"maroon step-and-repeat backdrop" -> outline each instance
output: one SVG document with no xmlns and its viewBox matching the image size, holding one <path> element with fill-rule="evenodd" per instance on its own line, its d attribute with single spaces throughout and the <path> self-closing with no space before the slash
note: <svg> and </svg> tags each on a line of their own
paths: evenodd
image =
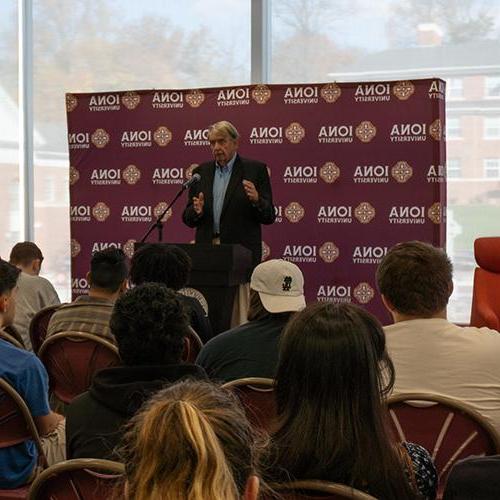
<svg viewBox="0 0 500 500">
<path fill-rule="evenodd" d="M 91 252 L 113 246 L 121 247 L 130 257 L 135 243 L 172 199 L 195 166 L 211 157 L 207 137 L 207 125 L 223 119 L 231 121 L 241 133 L 239 153 L 243 156 L 266 162 L 269 168 L 277 216 L 275 224 L 263 229 L 264 258 L 283 258 L 297 263 L 305 275 L 307 300 L 359 303 L 387 322 L 376 288 L 374 274 L 380 259 L 394 243 L 415 238 L 444 246 L 446 197 L 444 124 L 445 110 L 445 83 L 437 79 L 392 82 L 308 84 L 304 85 L 263 85 L 189 90 L 150 90 L 88 94 L 66 94 L 70 159 L 70 197 L 72 276 L 73 296 L 87 292 L 86 278 Z M 164 228 L 164 242 L 188 242 L 193 240 L 193 230 L 182 225 L 181 214 L 187 200 L 184 194 L 168 215 Z"/>
</svg>

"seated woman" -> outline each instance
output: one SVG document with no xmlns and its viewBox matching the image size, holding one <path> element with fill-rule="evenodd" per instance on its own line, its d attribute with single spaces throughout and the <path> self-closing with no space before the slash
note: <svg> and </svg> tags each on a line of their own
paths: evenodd
<svg viewBox="0 0 500 500">
<path fill-rule="evenodd" d="M 296 314 L 287 327 L 282 338 L 276 381 L 278 421 L 272 444 L 269 465 L 271 480 L 280 481 L 315 479 L 346 484 L 385 500 L 398 500 L 418 498 L 435 498 L 437 475 L 428 452 L 420 446 L 409 443 L 397 444 L 390 434 L 386 420 L 385 397 L 392 388 L 394 380 L 394 368 L 386 352 L 384 331 L 376 318 L 359 307 L 347 304 L 315 303 Z"/>
<path fill-rule="evenodd" d="M 258 450 L 254 433 L 241 407 L 232 394 L 208 382 L 182 381 L 158 392 L 131 421 L 124 442 L 122 459 L 126 465 L 125 498 L 137 500 L 256 500 L 259 488 L 259 480 L 256 475 L 258 467 Z"/>
</svg>

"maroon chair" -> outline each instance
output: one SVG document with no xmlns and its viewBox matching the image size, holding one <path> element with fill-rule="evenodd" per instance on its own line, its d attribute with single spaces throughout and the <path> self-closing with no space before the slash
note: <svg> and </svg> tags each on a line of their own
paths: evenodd
<svg viewBox="0 0 500 500">
<path fill-rule="evenodd" d="M 278 493 L 278 498 L 285 500 L 343 500 L 347 499 L 354 500 L 376 500 L 375 497 L 346 485 L 317 480 L 306 480 L 277 484 L 270 484 L 271 489 Z M 263 494 L 263 500 L 267 500 L 276 499 L 276 496 Z"/>
<path fill-rule="evenodd" d="M 108 341 L 98 336 L 81 332 L 61 332 L 47 338 L 41 347 L 38 354 L 48 373 L 51 391 L 61 401 L 68 404 L 77 396 L 88 390 L 95 372 L 101 369 L 121 364 L 117 347 Z"/>
<path fill-rule="evenodd" d="M 494 428 L 477 411 L 460 401 L 439 395 L 406 393 L 391 397 L 388 402 L 389 412 L 394 433 L 402 441 L 413 442 L 422 446 L 428 450 L 431 455 L 437 470 L 439 479 L 438 499 L 442 497 L 447 478 L 451 468 L 457 461 L 472 455 L 480 456 L 498 454 L 500 450 L 500 438 Z"/>
<path fill-rule="evenodd" d="M 38 463 L 43 468 L 47 466 L 46 458 L 41 445 L 39 434 L 29 409 L 23 399 L 11 385 L 4 379 L 0 377 L 0 448 L 4 448 L 16 445 L 28 440 L 34 441 L 37 448 L 39 458 Z M 0 489 L 0 500 L 6 500 L 25 499 L 30 485 L 24 485 L 14 489 Z"/>
<path fill-rule="evenodd" d="M 29 330 L 29 334 L 32 345 L 33 351 L 37 354 L 46 337 L 49 322 L 54 313 L 62 304 L 56 304 L 43 308 L 35 314 L 30 323 Z"/>
<path fill-rule="evenodd" d="M 107 460 L 97 459 L 73 459 L 51 466 L 40 474 L 33 482 L 29 491 L 28 500 L 106 500 L 110 498 L 114 489 L 118 487 L 124 475 L 125 469 L 123 464 Z"/>
<path fill-rule="evenodd" d="M 184 347 L 184 351 L 182 356 L 182 360 L 188 363 L 194 363 L 197 357 L 203 346 L 203 342 L 194 329 L 189 325 L 189 334 L 186 338 L 186 342 Z"/>
<path fill-rule="evenodd" d="M 500 237 L 484 237 L 478 238 L 474 241 L 474 253 L 477 266 L 474 272 L 474 277 L 472 299 L 470 325 L 477 327 L 487 327 L 496 330 L 500 330 L 500 303 L 498 290 L 500 286 Z"/>
<path fill-rule="evenodd" d="M 233 391 L 241 402 L 244 408 L 249 421 L 257 428 L 266 430 L 268 432 L 272 430 L 276 420 L 277 412 L 274 389 L 274 383 L 273 379 L 253 377 L 235 380 L 225 383 L 222 387 Z"/>
</svg>

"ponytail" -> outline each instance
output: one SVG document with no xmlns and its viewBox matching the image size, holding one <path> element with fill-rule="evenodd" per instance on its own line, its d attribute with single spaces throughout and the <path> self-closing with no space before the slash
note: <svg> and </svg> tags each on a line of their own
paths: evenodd
<svg viewBox="0 0 500 500">
<path fill-rule="evenodd" d="M 122 451 L 127 468 L 127 497 L 131 500 L 233 500 L 241 498 L 246 481 L 254 469 L 254 455 L 251 429 L 240 407 L 236 406 L 232 395 L 207 382 L 182 382 L 159 392 L 131 422 L 125 438 L 126 444 Z"/>
</svg>

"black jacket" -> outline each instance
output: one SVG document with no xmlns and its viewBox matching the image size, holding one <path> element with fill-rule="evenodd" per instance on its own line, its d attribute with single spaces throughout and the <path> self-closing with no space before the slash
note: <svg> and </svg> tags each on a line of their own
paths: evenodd
<svg viewBox="0 0 500 500">
<path fill-rule="evenodd" d="M 183 304 L 189 317 L 191 327 L 192 327 L 205 345 L 213 336 L 212 329 L 208 316 L 206 316 L 202 306 L 196 298 L 177 293 L 178 297 Z"/>
<path fill-rule="evenodd" d="M 262 254 L 261 241 L 261 224 L 272 224 L 275 219 L 271 186 L 266 165 L 257 161 L 245 159 L 237 155 L 232 170 L 231 175 L 224 199 L 220 222 L 220 243 L 241 244 L 252 251 L 252 268 L 260 263 Z M 187 226 L 196 228 L 196 243 L 211 244 L 214 236 L 213 231 L 213 186 L 215 171 L 215 161 L 200 164 L 193 172 L 200 174 L 201 180 L 190 188 L 188 203 L 183 213 L 183 221 Z M 253 205 L 246 195 L 242 184 L 242 180 L 248 180 L 253 182 L 259 194 L 259 201 L 257 205 Z M 198 196 L 201 191 L 204 195 L 204 210 L 201 217 L 195 213 L 192 201 L 193 196 Z"/>
<path fill-rule="evenodd" d="M 73 400 L 66 410 L 66 440 L 67 458 L 102 458 L 114 460 L 120 459 L 113 450 L 120 441 L 123 433 L 123 427 L 137 411 L 150 395 L 169 384 L 185 378 L 206 379 L 206 374 L 202 368 L 191 364 L 177 364 L 179 365 L 123 366 L 104 369 L 96 373 L 89 390 Z"/>
</svg>

